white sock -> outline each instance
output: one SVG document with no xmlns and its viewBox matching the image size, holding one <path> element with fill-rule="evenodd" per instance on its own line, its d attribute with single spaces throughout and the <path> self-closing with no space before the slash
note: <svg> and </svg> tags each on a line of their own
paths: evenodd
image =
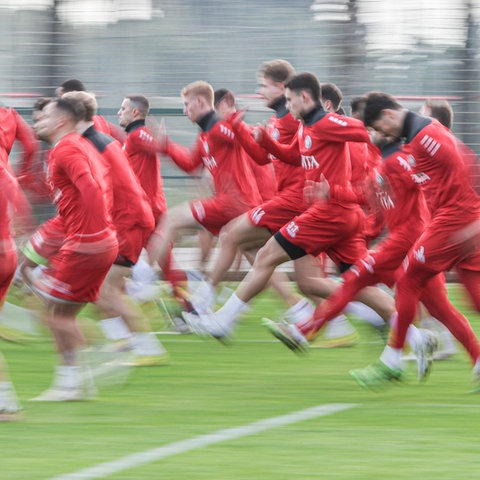
<svg viewBox="0 0 480 480">
<path fill-rule="evenodd" d="M 360 302 L 350 302 L 346 307 L 344 311 L 348 313 L 352 314 L 369 323 L 377 329 L 381 328 L 385 326 L 385 321 L 378 313 L 368 306 Z"/>
<path fill-rule="evenodd" d="M 104 319 L 99 322 L 99 325 L 106 338 L 113 341 L 122 340 L 130 338 L 132 334 L 122 318 L 120 316 L 116 317 Z"/>
<path fill-rule="evenodd" d="M 192 305 L 197 312 L 197 313 L 202 314 L 210 313 L 213 309 L 215 303 L 216 293 L 216 288 L 212 286 L 209 282 L 201 281 L 198 286 L 195 290 L 191 298 Z"/>
<path fill-rule="evenodd" d="M 406 342 L 410 347 L 413 352 L 416 352 L 419 347 L 420 349 L 424 342 L 424 338 L 420 329 L 418 329 L 415 325 L 411 324 L 408 328 L 406 338 Z"/>
<path fill-rule="evenodd" d="M 149 264 L 149 263 L 144 260 L 140 258 L 135 265 L 134 264 L 131 270 L 132 272 L 132 279 L 136 282 L 147 283 L 154 282 L 157 278 L 156 272 L 153 269 Z"/>
<path fill-rule="evenodd" d="M 54 386 L 59 388 L 66 389 L 71 389 L 80 388 L 82 385 L 82 371 L 80 366 L 60 365 L 55 368 L 55 375 Z"/>
<path fill-rule="evenodd" d="M 219 321 L 227 325 L 231 325 L 235 324 L 242 313 L 246 312 L 249 308 L 248 304 L 242 301 L 234 292 L 227 301 L 215 314 Z"/>
<path fill-rule="evenodd" d="M 12 383 L 8 381 L 0 381 L 0 412 L 14 413 L 20 410 L 21 408 L 17 399 L 15 391 Z"/>
<path fill-rule="evenodd" d="M 350 335 L 355 332 L 355 328 L 353 326 L 349 321 L 345 315 L 339 315 L 327 323 L 323 332 L 323 338 L 328 339 L 336 338 L 345 336 Z"/>
<path fill-rule="evenodd" d="M 476 381 L 480 381 L 480 358 L 478 358 L 473 368 L 473 372 L 474 378 Z"/>
<path fill-rule="evenodd" d="M 165 349 L 161 343 L 153 333 L 145 332 L 134 332 L 131 338 L 130 342 L 132 349 L 136 355 L 160 355 L 166 353 Z"/>
<path fill-rule="evenodd" d="M 403 369 L 402 360 L 402 349 L 395 349 L 391 346 L 387 345 L 381 355 L 380 360 L 391 369 Z"/>
<path fill-rule="evenodd" d="M 286 320 L 290 323 L 295 323 L 300 322 L 306 320 L 312 316 L 316 308 L 305 298 L 303 298 L 288 309 L 285 313 Z"/>
</svg>

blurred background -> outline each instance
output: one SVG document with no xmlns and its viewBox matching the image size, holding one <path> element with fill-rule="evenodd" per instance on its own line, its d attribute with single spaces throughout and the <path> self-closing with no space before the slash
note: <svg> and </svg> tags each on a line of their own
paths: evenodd
<svg viewBox="0 0 480 480">
<path fill-rule="evenodd" d="M 189 145 L 197 130 L 182 116 L 180 90 L 187 83 L 200 79 L 208 81 L 216 88 L 228 88 L 238 95 L 239 103 L 251 106 L 249 121 L 257 121 L 270 116 L 254 97 L 256 86 L 256 71 L 261 62 L 275 58 L 286 58 L 300 71 L 313 71 L 323 81 L 336 83 L 343 91 L 345 108 L 351 98 L 370 90 L 381 90 L 394 94 L 409 108 L 418 109 L 426 97 L 439 97 L 449 99 L 455 112 L 454 132 L 471 148 L 480 154 L 480 0 L 230 0 L 0 0 L 0 101 L 16 108 L 28 119 L 31 107 L 38 96 L 50 96 L 61 82 L 69 78 L 78 78 L 99 97 L 100 112 L 116 123 L 116 113 L 124 95 L 130 93 L 142 93 L 149 97 L 154 115 L 167 116 L 167 128 L 175 140 Z M 166 161 L 163 175 L 174 180 L 181 173 Z"/>
</svg>

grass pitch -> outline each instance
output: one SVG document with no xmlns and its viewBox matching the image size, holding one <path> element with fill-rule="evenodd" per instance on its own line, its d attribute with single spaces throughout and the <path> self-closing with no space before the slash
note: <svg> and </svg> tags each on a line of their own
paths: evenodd
<svg viewBox="0 0 480 480">
<path fill-rule="evenodd" d="M 60 478 L 104 478 L 120 480 L 277 480 L 286 479 L 405 480 L 480 479 L 480 394 L 471 394 L 471 367 L 463 350 L 447 361 L 436 362 L 429 380 L 421 384 L 417 383 L 415 365 L 411 362 L 407 381 L 378 393 L 364 391 L 349 378 L 348 369 L 364 366 L 378 357 L 383 347 L 380 337 L 368 326 L 355 322 L 361 334 L 361 343 L 349 349 L 313 350 L 306 356 L 297 357 L 269 335 L 259 323 L 262 316 L 274 317 L 282 308 L 281 303 L 273 294 L 266 293 L 257 299 L 240 324 L 234 341 L 228 348 L 214 340 L 203 340 L 191 335 L 158 335 L 173 359 L 170 366 L 137 368 L 133 371 L 127 384 L 102 390 L 97 401 L 81 403 L 37 403 L 27 401 L 49 386 L 56 358 L 49 336 L 25 345 L 0 344 L 24 409 L 25 419 L 20 422 L 0 424 L 0 480 L 34 480 Z M 112 475 L 86 476 L 66 476 L 94 466 L 222 430 L 249 425 L 260 420 L 284 415 L 321 405 L 338 403 L 355 404 L 352 408 L 328 415 L 266 429 L 260 432 L 193 448 L 136 466 L 128 466 Z M 480 317 L 470 312 L 457 287 L 451 286 L 451 298 L 470 319 L 476 331 L 480 334 Z M 161 329 L 161 319 L 158 315 L 153 321 L 155 328 Z"/>
</svg>

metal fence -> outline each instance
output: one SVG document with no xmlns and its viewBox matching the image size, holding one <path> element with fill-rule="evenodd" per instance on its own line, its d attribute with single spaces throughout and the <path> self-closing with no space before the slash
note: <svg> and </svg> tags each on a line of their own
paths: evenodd
<svg viewBox="0 0 480 480">
<path fill-rule="evenodd" d="M 255 72 L 262 61 L 274 58 L 286 58 L 300 71 L 313 71 L 323 81 L 334 82 L 343 89 L 346 104 L 351 97 L 372 90 L 383 90 L 398 96 L 410 107 L 417 108 L 424 97 L 437 96 L 450 98 L 455 114 L 454 132 L 480 154 L 480 55 L 480 0 L 278 0 L 135 0 L 0 0 L 0 100 L 23 109 L 26 116 L 35 96 L 52 95 L 56 86 L 67 78 L 79 78 L 98 96 L 101 110 L 115 121 L 115 113 L 125 94 L 138 92 L 148 95 L 156 112 L 181 113 L 179 95 L 182 86 L 194 80 L 203 79 L 210 82 L 215 88 L 226 87 L 238 94 L 253 94 L 256 87 Z M 183 118 L 169 117 L 166 122 L 174 138 L 184 143 L 192 140 L 196 129 Z M 251 118 L 267 117 L 266 112 L 255 112 Z"/>
</svg>

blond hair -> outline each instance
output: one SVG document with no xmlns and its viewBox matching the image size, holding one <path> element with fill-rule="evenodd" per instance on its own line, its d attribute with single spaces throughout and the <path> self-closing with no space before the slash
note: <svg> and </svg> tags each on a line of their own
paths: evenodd
<svg viewBox="0 0 480 480">
<path fill-rule="evenodd" d="M 199 96 L 204 98 L 207 102 L 213 109 L 214 97 L 214 91 L 212 86 L 208 83 L 204 81 L 196 81 L 189 84 L 182 89 L 181 94 L 184 97 L 190 95 Z"/>
</svg>

